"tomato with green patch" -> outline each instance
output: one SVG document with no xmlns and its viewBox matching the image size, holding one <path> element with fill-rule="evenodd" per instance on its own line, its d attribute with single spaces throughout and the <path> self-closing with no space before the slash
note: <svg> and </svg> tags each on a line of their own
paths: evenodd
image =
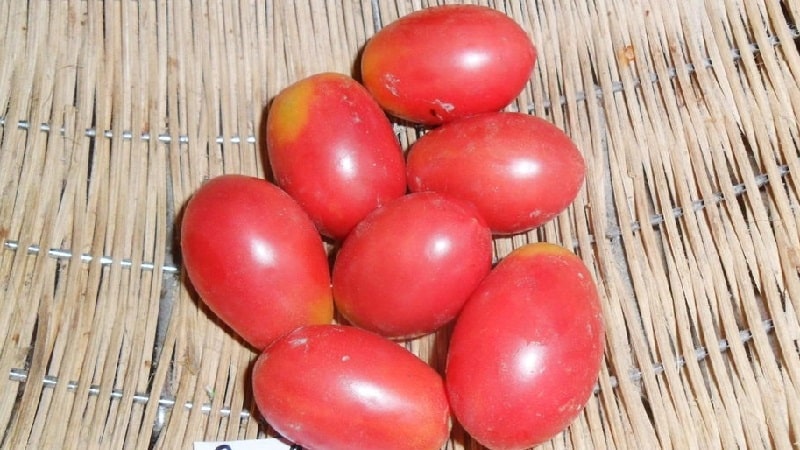
<svg viewBox="0 0 800 450">
<path fill-rule="evenodd" d="M 387 116 L 363 86 L 348 76 L 335 73 L 321 73 L 300 80 L 281 91 L 272 101 L 266 121 L 266 143 L 268 157 L 275 183 L 295 198 L 311 217 L 321 233 L 335 239 L 344 238 L 365 215 L 385 202 L 406 193 L 404 160 L 400 145 Z"/>
<path fill-rule="evenodd" d="M 446 363 L 446 386 L 453 414 L 468 433 L 485 446 L 498 450 L 515 450 L 528 448 L 547 441 L 567 428 L 581 412 L 592 394 L 603 357 L 604 327 L 597 289 L 590 273 L 580 258 L 565 248 L 550 243 L 535 243 L 518 248 L 502 260 L 482 282 L 468 300 L 454 327 Z"/>
</svg>

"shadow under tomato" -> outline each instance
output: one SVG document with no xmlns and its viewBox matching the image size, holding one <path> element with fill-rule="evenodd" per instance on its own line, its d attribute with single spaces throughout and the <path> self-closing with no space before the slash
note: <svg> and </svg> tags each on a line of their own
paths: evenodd
<svg viewBox="0 0 800 450">
<path fill-rule="evenodd" d="M 257 136 L 257 148 L 264 171 L 264 176 L 267 181 L 274 183 L 274 176 L 269 159 L 267 144 L 267 138 L 266 134 L 267 125 L 267 121 L 270 109 L 274 100 L 274 96 L 268 100 L 266 105 L 262 109 L 261 115 L 259 121 Z"/>
<path fill-rule="evenodd" d="M 435 370 L 444 380 L 449 344 L 455 321 L 451 321 L 431 335 L 420 338 L 423 339 L 430 339 L 430 343 L 431 347 L 425 362 Z M 460 447 L 466 450 L 484 450 L 485 448 L 478 443 L 465 431 L 463 427 L 453 415 L 451 410 L 451 425 L 450 440 Z"/>
<path fill-rule="evenodd" d="M 250 417 L 240 417 L 238 421 L 248 420 L 252 420 L 256 422 L 267 437 L 275 438 L 280 440 L 292 450 L 303 450 L 303 448 L 282 437 L 264 418 L 258 409 L 252 389 L 252 385 L 253 372 L 257 357 L 254 357 L 250 364 L 246 368 L 241 379 L 243 392 L 244 399 L 242 412 L 248 412 Z M 303 370 L 299 366 L 298 371 Z M 288 374 L 292 376 L 295 374 Z M 234 417 L 232 420 L 236 420 Z"/>
<path fill-rule="evenodd" d="M 351 65 L 351 71 L 350 76 L 355 80 L 363 85 L 363 81 L 362 77 L 361 66 L 363 55 L 366 44 L 360 46 L 355 56 Z"/>
</svg>

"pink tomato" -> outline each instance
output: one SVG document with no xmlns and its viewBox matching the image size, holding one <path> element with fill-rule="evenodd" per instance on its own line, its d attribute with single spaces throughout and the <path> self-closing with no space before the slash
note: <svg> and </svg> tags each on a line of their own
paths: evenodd
<svg viewBox="0 0 800 450">
<path fill-rule="evenodd" d="M 421 360 L 395 343 L 372 333 L 349 326 L 325 325 L 300 328 L 269 347 L 258 359 L 253 369 L 253 394 L 259 410 L 269 424 L 284 437 L 306 448 L 333 450 L 375 449 L 388 450 L 439 450 L 448 437 L 450 421 L 449 408 L 441 376 Z"/>
<path fill-rule="evenodd" d="M 530 230 L 554 218 L 573 202 L 584 182 L 585 164 L 582 156 L 573 142 L 565 133 L 546 120 L 525 114 L 500 112 L 483 114 L 448 123 L 424 135 L 411 148 L 407 164 L 408 183 L 411 191 L 436 191 L 473 203 L 495 234 L 511 234 Z"/>
<path fill-rule="evenodd" d="M 416 11 L 389 24 L 374 35 L 365 46 L 361 64 L 363 82 L 380 104 L 394 116 L 416 123 L 434 125 L 477 113 L 500 110 L 520 94 L 530 77 L 536 58 L 536 50 L 528 34 L 509 16 L 488 7 L 473 5 L 443 5 Z"/>
<path fill-rule="evenodd" d="M 430 192 L 407 195 L 388 203 L 367 216 L 345 241 L 336 258 L 333 271 L 333 287 L 335 304 L 344 317 L 354 325 L 394 338 L 408 338 L 431 332 L 454 319 L 469 295 L 491 268 L 492 254 L 491 232 L 471 205 Z"/>
<path fill-rule="evenodd" d="M 274 340 L 302 325 L 331 323 L 333 311 L 328 261 L 322 241 L 313 224 L 299 205 L 287 194 L 265 180 L 239 175 L 224 175 L 208 181 L 197 190 L 186 206 L 182 221 L 180 238 L 183 263 L 192 285 L 208 307 L 246 341 L 261 350 Z"/>
<path fill-rule="evenodd" d="M 580 413 L 590 396 L 599 373 L 603 352 L 604 330 L 597 290 L 590 273 L 578 257 L 564 248 L 552 244 L 540 243 L 527 245 L 514 251 L 498 264 L 470 297 L 456 322 L 451 339 L 446 366 L 446 385 L 453 414 L 471 436 L 487 447 L 497 450 L 525 449 L 546 441 L 565 429 Z"/>
</svg>

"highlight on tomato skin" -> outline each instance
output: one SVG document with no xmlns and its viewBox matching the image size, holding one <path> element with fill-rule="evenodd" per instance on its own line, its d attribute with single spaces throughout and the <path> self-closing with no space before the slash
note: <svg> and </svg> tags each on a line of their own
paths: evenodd
<svg viewBox="0 0 800 450">
<path fill-rule="evenodd" d="M 298 201 L 314 222 L 321 233 L 334 239 L 343 239 L 366 214 L 386 202 L 402 195 L 406 192 L 404 159 L 400 145 L 387 116 L 365 88 L 349 76 L 336 73 L 320 73 L 302 79 L 285 88 L 274 98 L 267 115 L 265 134 L 268 158 L 276 183 Z"/>
<path fill-rule="evenodd" d="M 434 192 L 411 193 L 390 202 L 368 215 L 353 231 L 344 242 L 334 262 L 332 279 L 335 305 L 344 318 L 354 325 L 394 339 L 407 339 L 433 332 L 454 319 L 470 294 L 491 268 L 493 248 L 491 231 L 472 205 Z"/>
<path fill-rule="evenodd" d="M 553 124 L 541 118 L 522 113 L 496 112 L 477 115 L 447 123 L 425 134 L 411 146 L 407 160 L 407 182 L 412 192 L 433 191 L 473 203 L 496 235 L 516 234 L 535 228 L 553 219 L 573 203 L 584 183 L 586 167 L 583 157 L 571 138 Z"/>
<path fill-rule="evenodd" d="M 181 224 L 180 239 L 183 266 L 191 283 L 204 303 L 237 334 L 258 350 L 262 349 L 281 336 L 302 325 L 331 323 L 333 316 L 333 305 L 328 260 L 322 240 L 308 216 L 290 196 L 266 180 L 231 174 L 213 178 L 198 188 L 185 207 Z"/>
<path fill-rule="evenodd" d="M 409 351 L 393 342 L 370 332 L 349 326 L 333 325 L 320 325 L 300 328 L 274 343 L 258 357 L 252 372 L 253 394 L 259 411 L 267 422 L 281 435 L 305 448 L 336 450 L 370 449 L 393 450 L 439 450 L 449 438 L 450 414 L 442 377 L 429 366 Z"/>
<path fill-rule="evenodd" d="M 536 48 L 525 30 L 508 15 L 489 7 L 474 5 L 440 5 L 413 12 L 390 23 L 376 33 L 365 45 L 361 62 L 362 82 L 382 106 L 393 116 L 415 123 L 431 126 L 442 124 L 457 118 L 485 112 L 501 110 L 520 94 L 529 80 L 536 60 Z"/>
<path fill-rule="evenodd" d="M 598 291 L 590 273 L 580 258 L 565 248 L 550 243 L 537 243 L 521 247 L 504 258 L 483 281 L 468 300 L 453 329 L 446 364 L 446 387 L 453 414 L 468 433 L 483 445 L 496 450 L 521 450 L 546 442 L 565 430 L 580 414 L 591 395 L 602 365 L 604 329 Z"/>
</svg>

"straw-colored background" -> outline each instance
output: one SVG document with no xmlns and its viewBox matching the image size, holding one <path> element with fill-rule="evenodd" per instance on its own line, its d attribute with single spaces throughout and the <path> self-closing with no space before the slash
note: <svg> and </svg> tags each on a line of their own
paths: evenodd
<svg viewBox="0 0 800 450">
<path fill-rule="evenodd" d="M 190 448 L 193 441 L 257 437 L 268 431 L 253 417 L 247 370 L 255 356 L 231 337 L 189 294 L 176 252 L 176 213 L 205 178 L 225 173 L 263 175 L 261 123 L 268 100 L 290 82 L 319 71 L 349 72 L 361 45 L 382 25 L 429 3 L 425 1 L 207 1 L 4 1 L 0 1 L 0 420 L 2 448 Z M 512 107 L 543 116 L 569 132 L 583 152 L 589 168 L 586 186 L 570 210 L 537 232 L 497 240 L 497 257 L 532 239 L 573 246 L 599 281 L 607 326 L 606 357 L 597 392 L 573 427 L 546 445 L 556 448 L 790 448 L 800 442 L 800 325 L 800 241 L 798 209 L 800 165 L 798 0 L 532 0 L 490 2 L 527 28 L 541 53 L 529 86 Z M 441 368 L 445 333 L 409 344 L 414 351 Z M 457 430 L 448 448 L 480 448 Z M 415 131 L 397 127 L 403 146 L 414 141 Z"/>
</svg>

